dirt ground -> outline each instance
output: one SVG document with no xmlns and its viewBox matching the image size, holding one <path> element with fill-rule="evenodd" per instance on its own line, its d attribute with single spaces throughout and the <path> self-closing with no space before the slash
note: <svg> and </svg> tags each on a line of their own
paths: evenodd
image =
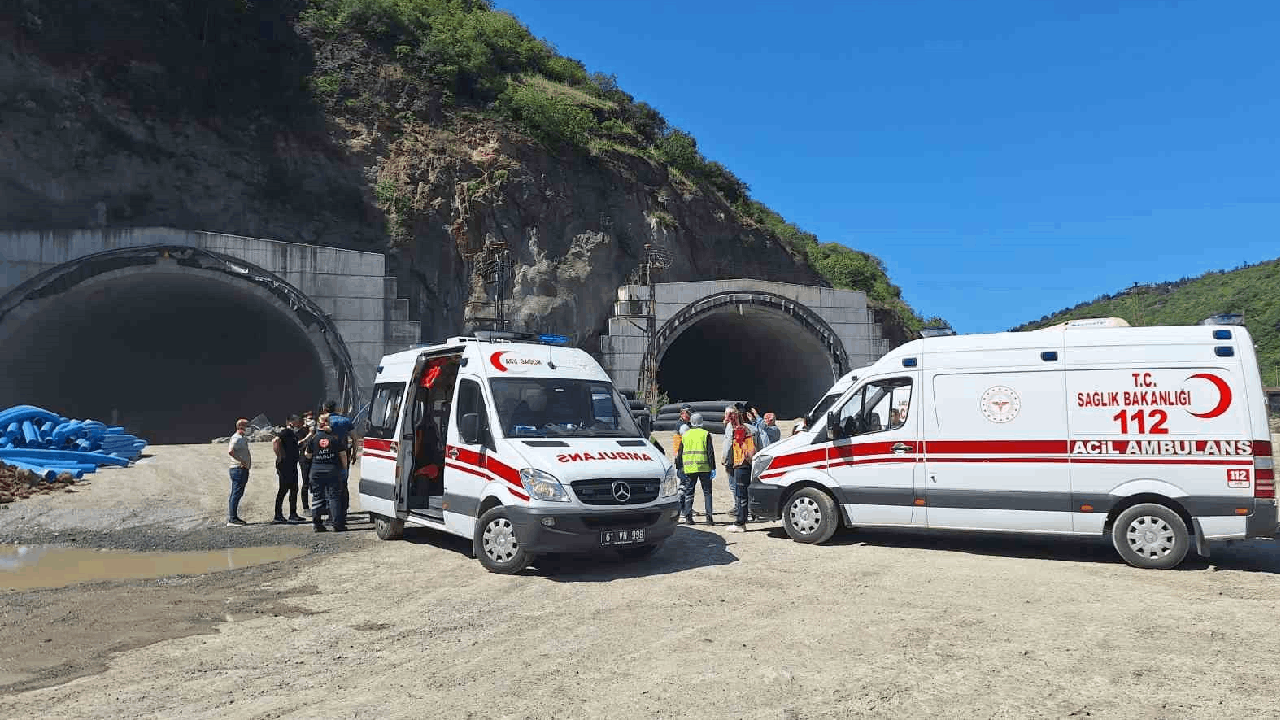
<svg viewBox="0 0 1280 720">
<path fill-rule="evenodd" d="M 1273 670 L 1280 641 L 1280 550 L 1265 542 L 1215 546 L 1210 561 L 1193 559 L 1174 572 L 1141 571 L 1126 566 L 1101 542 L 879 531 L 846 532 L 821 548 L 792 543 L 776 523 L 754 525 L 746 535 L 728 534 L 724 525 L 684 527 L 647 562 L 576 558 L 513 577 L 488 574 L 467 553 L 462 540 L 420 530 L 397 542 L 378 542 L 362 521 L 349 533 L 316 535 L 306 527 L 221 528 L 227 483 L 221 446 L 153 447 L 138 468 L 101 473 L 74 494 L 27 500 L 0 511 L 0 540 L 174 550 L 293 543 L 311 551 L 298 560 L 203 576 L 104 583 L 0 595 L 0 717 L 417 718 L 533 718 L 706 717 L 720 718 L 969 717 L 1280 717 Z M 252 523 L 269 519 L 275 481 L 264 468 L 254 473 L 241 515 Z M 729 508 L 723 478 L 717 478 L 717 512 Z"/>
</svg>

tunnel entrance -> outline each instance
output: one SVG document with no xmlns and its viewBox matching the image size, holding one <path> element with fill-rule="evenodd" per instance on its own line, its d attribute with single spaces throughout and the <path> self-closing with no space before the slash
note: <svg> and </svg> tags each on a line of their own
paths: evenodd
<svg viewBox="0 0 1280 720">
<path fill-rule="evenodd" d="M 833 383 L 835 378 L 831 352 L 819 337 L 793 316 L 770 306 L 729 304 L 706 313 L 689 323 L 667 346 L 659 361 L 657 375 L 658 386 L 674 403 L 689 400 L 743 399 L 753 402 L 761 412 L 775 412 L 780 419 L 802 416 Z"/>
<path fill-rule="evenodd" d="M 288 415 L 311 409 L 334 392 L 332 363 L 317 345 L 314 328 L 305 327 L 294 312 L 269 291 L 245 279 L 170 261 L 153 262 L 113 269 L 85 278 L 72 277 L 28 295 L 28 300 L 0 319 L 0 406 L 31 403 L 73 418 L 91 418 L 126 426 L 129 432 L 155 443 L 201 443 L 233 433 L 235 419 L 263 414 L 279 425 Z"/>
</svg>

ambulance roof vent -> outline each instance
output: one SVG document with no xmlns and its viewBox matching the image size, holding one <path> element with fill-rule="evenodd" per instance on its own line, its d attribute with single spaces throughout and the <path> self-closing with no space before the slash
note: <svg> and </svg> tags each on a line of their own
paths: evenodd
<svg viewBox="0 0 1280 720">
<path fill-rule="evenodd" d="M 1219 313 L 1200 321 L 1198 325 L 1225 325 L 1236 326 L 1243 325 L 1243 315 L 1238 313 Z"/>
<path fill-rule="evenodd" d="M 1042 330 L 1049 330 L 1060 331 L 1070 328 L 1092 328 L 1115 327 L 1130 327 L 1130 323 L 1119 317 L 1105 317 L 1103 318 L 1084 318 L 1067 321 L 1042 328 Z"/>
</svg>

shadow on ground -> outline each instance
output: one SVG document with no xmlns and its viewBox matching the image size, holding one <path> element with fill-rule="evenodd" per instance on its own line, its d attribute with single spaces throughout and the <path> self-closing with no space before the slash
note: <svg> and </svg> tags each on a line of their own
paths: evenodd
<svg viewBox="0 0 1280 720">
<path fill-rule="evenodd" d="M 707 566 L 726 565 L 735 562 L 739 559 L 727 550 L 724 538 L 715 533 L 689 526 L 678 526 L 674 534 L 651 555 L 644 558 L 628 558 L 620 551 L 603 549 L 597 553 L 583 554 L 556 554 L 538 557 L 523 574 L 540 577 L 557 582 L 606 582 L 617 579 L 670 574 Z M 463 538 L 423 528 L 405 528 L 403 539 L 414 544 L 427 545 L 474 558 L 471 542 Z"/>
<path fill-rule="evenodd" d="M 881 547 L 924 549 L 992 556 L 1074 562 L 1093 562 L 1107 564 L 1124 564 L 1109 542 L 1101 538 L 927 530 L 873 528 L 841 529 L 827 544 L 835 546 L 862 545 Z M 1193 549 L 1177 569 L 1185 571 L 1204 570 L 1209 568 L 1280 574 L 1280 548 L 1270 541 L 1242 541 L 1234 543 L 1213 543 L 1210 548 L 1210 559 L 1201 558 Z M 767 530 L 770 538 L 789 539 L 783 527 L 774 527 Z"/>
</svg>

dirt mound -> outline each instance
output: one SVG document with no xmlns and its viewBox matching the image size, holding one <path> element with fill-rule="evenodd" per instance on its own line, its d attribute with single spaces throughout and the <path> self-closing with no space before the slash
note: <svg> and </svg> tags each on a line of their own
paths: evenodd
<svg viewBox="0 0 1280 720">
<path fill-rule="evenodd" d="M 76 480 L 68 473 L 59 474 L 52 482 L 47 482 L 33 471 L 17 468 L 0 462 L 0 504 L 6 504 L 37 495 L 59 492 L 73 492 L 68 486 Z"/>
</svg>

